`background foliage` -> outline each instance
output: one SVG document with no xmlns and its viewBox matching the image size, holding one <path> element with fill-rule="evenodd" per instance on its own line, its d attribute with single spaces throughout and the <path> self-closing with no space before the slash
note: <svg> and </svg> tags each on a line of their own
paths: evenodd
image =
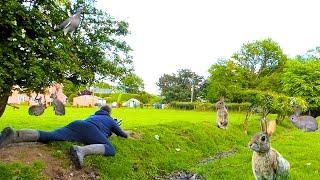
<svg viewBox="0 0 320 180">
<path fill-rule="evenodd" d="M 36 0 L 7 0 L 0 4 L 0 71 L 0 117 L 2 114 L 13 85 L 18 85 L 20 91 L 29 92 L 41 92 L 54 82 L 64 82 L 67 80 L 76 85 L 92 83 L 96 77 L 115 79 L 124 75 L 132 69 L 131 63 L 130 48 L 123 39 L 129 32 L 127 23 L 123 21 L 117 21 L 104 11 L 94 8 L 94 0 L 78 1 L 72 5 L 67 2 L 60 2 L 53 0 L 44 1 Z M 68 17 L 68 12 L 75 13 L 74 11 L 85 4 L 85 8 L 82 17 L 82 21 L 80 26 L 73 37 L 63 35 L 62 31 L 54 32 L 53 26 L 59 24 Z"/>
<path fill-rule="evenodd" d="M 203 84 L 204 78 L 189 69 L 179 69 L 176 74 L 164 74 L 160 77 L 158 83 L 157 81 L 157 86 L 160 88 L 161 94 L 164 97 L 163 100 L 165 103 L 173 101 L 191 101 L 191 90 L 193 86 L 193 99 L 196 100 Z"/>
</svg>

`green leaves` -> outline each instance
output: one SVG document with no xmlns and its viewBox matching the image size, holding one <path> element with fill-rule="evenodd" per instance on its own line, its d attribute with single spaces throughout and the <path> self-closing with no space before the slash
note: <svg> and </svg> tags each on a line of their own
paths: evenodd
<svg viewBox="0 0 320 180">
<path fill-rule="evenodd" d="M 197 99 L 198 95 L 199 92 L 204 84 L 203 83 L 203 77 L 195 73 L 188 69 L 182 69 L 178 70 L 177 74 L 164 74 L 159 78 L 159 82 L 157 84 L 161 91 L 161 96 L 163 96 L 165 102 L 178 101 L 190 101 L 191 99 L 192 88 L 193 86 L 194 96 L 193 100 Z"/>
<path fill-rule="evenodd" d="M 119 79 L 132 70 L 132 62 L 129 53 L 131 49 L 124 40 L 124 36 L 128 35 L 128 23 L 121 21 L 117 21 L 108 14 L 100 10 L 96 10 L 94 0 L 85 0 L 86 5 L 80 26 L 72 37 L 68 35 L 64 36 L 62 31 L 54 32 L 53 28 L 67 18 L 69 13 L 83 5 L 84 1 L 78 0 L 72 8 L 69 1 L 59 0 L 38 1 L 36 0 L 7 0 L 0 4 L 0 82 L 0 101 L 4 101 L 10 93 L 13 85 L 19 85 L 21 91 L 28 92 L 42 92 L 47 87 L 56 82 L 70 82 L 75 85 L 88 84 L 93 82 L 98 75 L 104 79 Z M 0 104 L 0 118 L 6 105 Z"/>
<path fill-rule="evenodd" d="M 266 39 L 258 41 L 260 40 L 247 43 L 242 46 L 239 52 L 233 54 L 232 58 L 239 64 L 244 67 L 250 69 L 251 73 L 253 73 L 259 75 L 266 75 L 282 67 L 285 63 L 287 59 L 286 55 L 284 54 L 283 54 L 282 50 L 278 44 L 274 41 L 270 39 Z"/>
<path fill-rule="evenodd" d="M 120 83 L 120 88 L 124 90 L 127 93 L 137 93 L 141 92 L 144 88 L 144 84 L 142 79 L 138 76 L 135 74 L 129 74 L 129 75 L 123 78 Z"/>
<path fill-rule="evenodd" d="M 250 87 L 250 82 L 252 78 L 252 76 L 249 70 L 236 64 L 232 61 L 225 61 L 227 62 L 212 65 L 210 69 L 209 70 L 210 76 L 208 82 L 209 83 L 208 90 L 208 99 L 212 102 L 216 102 L 216 100 L 218 100 L 220 96 L 222 96 L 226 97 L 229 101 L 234 102 L 240 102 L 242 101 L 240 93 L 240 90 L 245 89 Z"/>
<path fill-rule="evenodd" d="M 266 39 L 262 40 L 259 40 L 243 44 L 239 52 L 234 53 L 230 60 L 214 64 L 209 70 L 210 75 L 209 80 L 209 86 L 208 99 L 212 102 L 216 100 L 221 96 L 225 96 L 230 102 L 243 102 L 244 100 L 240 92 L 241 90 L 248 89 L 252 89 L 272 91 L 279 93 L 283 92 L 281 86 L 282 86 L 280 78 L 285 64 L 287 62 L 287 58 L 278 44 L 270 39 Z"/>
<path fill-rule="evenodd" d="M 306 59 L 292 60 L 288 61 L 278 44 L 270 39 L 260 40 L 244 44 L 238 52 L 234 54 L 231 60 L 217 63 L 212 66 L 209 71 L 211 75 L 209 78 L 209 89 L 208 98 L 212 101 L 216 100 L 220 96 L 225 96 L 228 101 L 235 102 L 249 102 L 260 109 L 265 113 L 271 111 L 282 116 L 287 114 L 293 111 L 292 107 L 297 106 L 306 111 L 307 105 L 310 110 L 316 110 L 320 105 L 320 61 L 309 59 L 317 56 L 318 48 L 313 52 L 313 55 Z M 240 93 L 243 89 L 245 93 Z"/>
<path fill-rule="evenodd" d="M 318 60 L 301 61 L 295 60 L 290 60 L 284 68 L 284 72 L 281 78 L 281 82 L 283 83 L 283 91 L 287 94 L 291 96 L 297 96 L 304 97 L 309 104 L 310 108 L 313 109 L 320 106 L 319 96 L 320 92 L 320 81 L 319 83 L 320 75 L 320 61 Z"/>
<path fill-rule="evenodd" d="M 255 108 L 265 116 L 269 114 L 270 113 L 274 113 L 280 115 L 289 115 L 289 114 L 294 112 L 294 108 L 299 107 L 304 112 L 307 108 L 307 104 L 305 100 L 301 98 L 297 97 L 290 97 L 283 94 L 278 94 L 273 92 L 254 90 L 246 90 L 242 92 L 245 101 L 251 103 L 251 108 Z"/>
<path fill-rule="evenodd" d="M 9 0 L 0 4 L 1 13 L 0 14 L 0 72 L 6 72 L 0 74 L 0 78 L 10 86 L 18 85 L 26 91 L 40 91 L 45 87 L 54 82 L 63 82 L 68 80 L 76 84 L 86 84 L 94 81 L 97 73 L 104 78 L 109 78 L 116 79 L 122 76 L 132 68 L 131 63 L 131 56 L 128 54 L 131 49 L 125 42 L 123 37 L 129 33 L 128 28 L 128 23 L 121 21 L 117 21 L 106 13 L 100 10 L 95 10 L 93 0 L 86 0 L 86 7 L 80 28 L 78 29 L 73 37 L 68 36 L 64 36 L 62 32 L 53 32 L 53 26 L 59 24 L 62 20 L 67 19 L 70 5 L 64 1 L 58 1 L 52 0 L 46 1 L 26 0 L 19 1 Z M 81 6 L 83 2 L 80 1 L 74 4 L 73 10 Z M 0 82 L 2 87 L 7 85 Z"/>
</svg>

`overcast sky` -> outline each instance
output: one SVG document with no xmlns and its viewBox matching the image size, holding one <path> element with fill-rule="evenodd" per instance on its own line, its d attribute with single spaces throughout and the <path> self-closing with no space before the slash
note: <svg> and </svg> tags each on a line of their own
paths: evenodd
<svg viewBox="0 0 320 180">
<path fill-rule="evenodd" d="M 292 56 L 305 53 L 309 49 L 320 46 L 320 1 L 314 0 L 292 0 L 288 1 L 282 0 L 199 0 L 98 0 L 98 7 L 104 9 L 117 19 L 126 20 L 129 24 L 129 29 L 131 33 L 128 37 L 127 41 L 134 51 L 132 53 L 136 74 L 144 80 L 146 91 L 152 93 L 159 93 L 156 83 L 161 75 L 165 73 L 175 73 L 178 69 L 187 68 L 201 75 L 207 77 L 209 67 L 216 62 L 218 58 L 223 57 L 227 58 L 240 49 L 241 45 L 249 41 L 267 38 L 271 38 L 280 44 L 285 54 Z"/>
</svg>

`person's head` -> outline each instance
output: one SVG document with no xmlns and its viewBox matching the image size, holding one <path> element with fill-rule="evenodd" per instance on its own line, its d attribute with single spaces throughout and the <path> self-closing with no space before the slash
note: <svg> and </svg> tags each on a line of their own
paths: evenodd
<svg viewBox="0 0 320 180">
<path fill-rule="evenodd" d="M 110 114 L 111 114 L 112 109 L 111 106 L 107 105 L 103 106 L 99 109 L 107 111 L 109 115 Z"/>
</svg>

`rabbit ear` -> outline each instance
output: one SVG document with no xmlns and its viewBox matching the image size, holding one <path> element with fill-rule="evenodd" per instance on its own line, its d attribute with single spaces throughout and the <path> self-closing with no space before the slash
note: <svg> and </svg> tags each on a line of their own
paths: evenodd
<svg viewBox="0 0 320 180">
<path fill-rule="evenodd" d="M 297 116 L 299 116 L 301 112 L 300 108 L 299 107 L 295 107 L 294 110 L 294 114 Z"/>
<path fill-rule="evenodd" d="M 263 117 L 260 119 L 261 131 L 267 134 L 267 124 L 265 118 L 266 117 Z"/>
<path fill-rule="evenodd" d="M 224 101 L 224 96 L 221 96 L 220 99 L 220 101 Z"/>
<path fill-rule="evenodd" d="M 37 93 L 34 99 L 36 100 L 40 99 L 38 97 L 38 93 Z"/>
<path fill-rule="evenodd" d="M 267 124 L 266 122 L 267 126 L 267 133 L 269 137 L 272 136 L 273 132 L 274 133 L 276 129 L 276 120 L 270 120 L 270 122 L 269 120 Z"/>
</svg>

